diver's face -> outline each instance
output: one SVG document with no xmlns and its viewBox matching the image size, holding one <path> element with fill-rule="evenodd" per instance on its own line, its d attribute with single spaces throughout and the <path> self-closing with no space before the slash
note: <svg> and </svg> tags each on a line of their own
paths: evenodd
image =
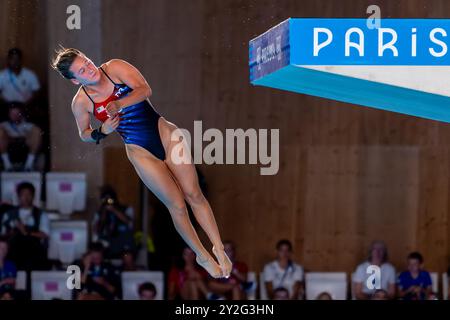
<svg viewBox="0 0 450 320">
<path fill-rule="evenodd" d="M 97 83 L 100 79 L 101 75 L 98 68 L 95 65 L 90 59 L 84 56 L 77 56 L 73 62 L 69 70 L 70 70 L 75 78 L 70 80 L 77 85 L 81 84 L 86 85 L 93 84 Z"/>
</svg>

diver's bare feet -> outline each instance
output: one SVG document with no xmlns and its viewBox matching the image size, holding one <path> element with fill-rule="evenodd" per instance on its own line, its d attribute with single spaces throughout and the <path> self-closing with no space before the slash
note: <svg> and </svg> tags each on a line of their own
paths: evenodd
<svg viewBox="0 0 450 320">
<path fill-rule="evenodd" d="M 212 250 L 218 261 L 224 277 L 227 278 L 229 277 L 232 269 L 232 263 L 231 261 L 223 249 L 223 247 L 221 248 L 217 248 L 213 246 Z"/>
<path fill-rule="evenodd" d="M 205 256 L 196 256 L 196 262 L 202 267 L 214 278 L 219 278 L 223 277 L 221 268 L 212 257 L 209 254 Z"/>
</svg>

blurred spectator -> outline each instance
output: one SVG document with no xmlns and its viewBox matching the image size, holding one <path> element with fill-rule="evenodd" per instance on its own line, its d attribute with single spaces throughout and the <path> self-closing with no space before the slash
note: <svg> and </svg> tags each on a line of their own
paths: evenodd
<svg viewBox="0 0 450 320">
<path fill-rule="evenodd" d="M 236 251 L 234 243 L 230 241 L 224 241 L 223 243 L 225 252 L 228 256 L 233 264 L 233 269 L 232 269 L 230 277 L 226 279 L 225 278 L 219 279 L 210 278 L 208 285 L 211 292 L 220 296 L 223 296 L 227 299 L 238 300 L 242 300 L 246 298 L 245 289 L 248 285 L 247 280 L 248 267 L 245 263 L 236 260 Z"/>
<path fill-rule="evenodd" d="M 273 299 L 275 289 L 282 287 L 287 289 L 291 300 L 296 300 L 303 297 L 303 274 L 304 276 L 303 267 L 297 264 L 292 261 L 292 253 L 293 249 L 290 240 L 281 240 L 276 244 L 277 255 L 277 259 L 272 262 L 265 265 L 263 275 L 269 299 Z"/>
<path fill-rule="evenodd" d="M 6 259 L 8 252 L 8 243 L 6 238 L 0 236 L 0 294 L 5 291 L 10 290 L 15 290 L 15 284 L 17 272 L 16 268 L 14 263 Z"/>
<path fill-rule="evenodd" d="M 198 300 L 202 298 L 209 298 L 211 295 L 206 285 L 206 279 L 207 275 L 206 271 L 199 266 L 196 262 L 196 255 L 189 247 L 185 247 L 182 252 L 181 258 L 179 260 L 172 268 L 169 273 L 168 280 L 168 299 L 171 300 L 177 299 L 186 300 Z"/>
<path fill-rule="evenodd" d="M 286 288 L 280 287 L 278 288 L 276 288 L 273 292 L 273 300 L 289 300 L 289 292 Z"/>
<path fill-rule="evenodd" d="M 371 300 L 389 300 L 389 298 L 388 294 L 385 290 L 381 289 L 378 289 L 380 290 L 376 290 L 371 297 Z"/>
<path fill-rule="evenodd" d="M 15 207 L 10 204 L 5 202 L 0 202 L 0 232 L 1 230 L 1 222 L 3 218 L 3 215 L 8 211 L 14 208 Z"/>
<path fill-rule="evenodd" d="M 319 294 L 316 298 L 316 300 L 333 300 L 331 295 L 327 292 L 323 292 Z"/>
<path fill-rule="evenodd" d="M 0 102 L 4 102 L 8 103 L 13 102 L 18 102 L 26 104 L 31 103 L 36 96 L 37 91 L 40 89 L 40 84 L 38 79 L 34 72 L 22 66 L 22 61 L 23 55 L 21 50 L 17 48 L 13 48 L 8 51 L 7 60 L 7 67 L 0 71 Z"/>
<path fill-rule="evenodd" d="M 150 282 L 145 282 L 140 285 L 138 289 L 138 292 L 140 300 L 154 300 L 156 296 L 156 288 L 154 284 Z"/>
<path fill-rule="evenodd" d="M 98 301 L 105 300 L 105 298 L 103 296 L 96 292 L 92 292 L 82 291 L 77 295 L 76 300 L 81 300 L 79 301 L 86 300 L 96 300 Z"/>
<path fill-rule="evenodd" d="M 401 273 L 398 278 L 398 291 L 399 297 L 405 300 L 425 300 L 432 291 L 432 280 L 430 275 L 428 271 L 423 270 L 423 259 L 422 255 L 418 252 L 413 252 L 408 255 L 407 260 L 407 266 L 408 270 Z"/>
<path fill-rule="evenodd" d="M 94 227 L 94 241 L 100 241 L 108 248 L 106 253 L 108 258 L 118 258 L 124 249 L 131 250 L 135 249 L 133 234 L 133 208 L 128 206 L 122 205 L 118 200 L 116 191 L 110 186 L 105 186 L 101 188 L 100 196 L 101 204 L 99 210 L 95 214 L 93 223 Z"/>
<path fill-rule="evenodd" d="M 439 300 L 438 294 L 435 292 L 430 292 L 427 297 L 426 299 L 429 300 Z"/>
<path fill-rule="evenodd" d="M 89 251 L 83 256 L 81 269 L 83 270 L 81 282 L 87 293 L 95 292 L 99 294 L 104 298 L 108 300 L 111 300 L 118 296 L 119 280 L 112 266 L 108 263 L 104 261 L 104 246 L 100 243 L 92 243 L 90 246 Z"/>
<path fill-rule="evenodd" d="M 135 256 L 133 251 L 129 250 L 124 250 L 121 256 L 122 260 L 121 272 L 122 271 L 137 271 L 140 269 L 136 266 L 135 261 Z"/>
<path fill-rule="evenodd" d="M 47 251 L 49 230 L 50 226 L 47 214 L 37 207 L 33 205 L 35 194 L 35 188 L 31 183 L 23 182 L 17 186 L 17 193 L 19 201 L 19 206 L 8 211 L 3 215 L 0 234 L 7 236 L 9 240 L 10 248 L 10 258 L 16 265 L 19 270 L 44 270 L 48 268 Z"/>
<path fill-rule="evenodd" d="M 386 246 L 383 241 L 374 241 L 370 247 L 368 260 L 358 265 L 353 277 L 353 283 L 355 295 L 355 298 L 361 300 L 365 300 L 369 299 L 376 289 L 370 289 L 367 285 L 367 279 L 373 274 L 369 272 L 369 266 L 374 265 L 380 268 L 381 275 L 380 280 L 382 289 L 386 291 L 389 299 L 393 299 L 395 296 L 395 290 L 396 276 L 395 269 L 388 261 L 388 254 Z"/>
<path fill-rule="evenodd" d="M 37 126 L 32 123 L 25 121 L 23 114 L 23 107 L 21 104 L 14 103 L 9 104 L 8 113 L 8 120 L 0 123 L 0 151 L 3 164 L 5 170 L 9 171 L 14 169 L 12 162 L 17 162 L 24 160 L 24 170 L 29 171 L 34 170 L 34 165 L 37 153 L 38 153 L 42 142 L 42 132 Z M 17 159 L 19 154 L 28 153 L 26 159 Z M 10 155 L 16 155 L 13 161 L 10 160 Z"/>
<path fill-rule="evenodd" d="M 15 300 L 14 291 L 12 290 L 7 290 L 3 291 L 0 291 L 0 300 Z"/>
</svg>

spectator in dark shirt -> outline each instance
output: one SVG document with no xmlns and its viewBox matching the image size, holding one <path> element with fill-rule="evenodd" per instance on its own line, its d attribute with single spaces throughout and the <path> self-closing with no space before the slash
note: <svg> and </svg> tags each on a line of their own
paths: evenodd
<svg viewBox="0 0 450 320">
<path fill-rule="evenodd" d="M 101 242 L 107 247 L 106 254 L 108 258 L 119 258 L 124 249 L 130 250 L 134 250 L 133 225 L 133 208 L 120 203 L 116 192 L 111 186 L 105 186 L 101 188 L 100 197 L 101 205 L 94 217 L 94 240 Z"/>
<path fill-rule="evenodd" d="M 398 289 L 399 297 L 405 300 L 425 300 L 432 291 L 432 281 L 429 272 L 423 269 L 423 259 L 422 255 L 418 252 L 414 252 L 409 254 L 407 258 L 407 262 L 408 270 L 401 273 L 398 278 Z"/>
<path fill-rule="evenodd" d="M 19 270 L 43 270 L 48 269 L 49 265 L 47 257 L 48 237 L 50 231 L 49 220 L 47 214 L 37 207 L 33 205 L 35 194 L 35 187 L 30 183 L 24 182 L 17 185 L 17 193 L 20 205 L 4 213 L 0 227 L 0 234 L 7 236 L 10 244 L 10 258 L 16 265 Z"/>
<path fill-rule="evenodd" d="M 96 292 L 106 299 L 111 300 L 118 296 L 119 281 L 116 273 L 114 269 L 110 264 L 105 262 L 103 255 L 104 249 L 102 243 L 92 243 L 88 252 L 83 258 L 81 267 L 83 271 L 81 280 L 84 290 L 89 293 Z"/>
</svg>

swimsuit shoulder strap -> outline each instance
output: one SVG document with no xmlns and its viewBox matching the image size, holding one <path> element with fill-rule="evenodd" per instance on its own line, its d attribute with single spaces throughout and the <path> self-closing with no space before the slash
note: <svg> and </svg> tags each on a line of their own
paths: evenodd
<svg viewBox="0 0 450 320">
<path fill-rule="evenodd" d="M 85 93 L 90 100 L 94 105 L 95 107 L 95 102 L 93 100 L 87 92 L 84 86 L 82 86 L 82 88 Z"/>
<path fill-rule="evenodd" d="M 115 86 L 119 85 L 115 83 L 103 69 L 104 68 L 100 67 L 99 68 L 106 76 L 114 85 Z"/>
</svg>

